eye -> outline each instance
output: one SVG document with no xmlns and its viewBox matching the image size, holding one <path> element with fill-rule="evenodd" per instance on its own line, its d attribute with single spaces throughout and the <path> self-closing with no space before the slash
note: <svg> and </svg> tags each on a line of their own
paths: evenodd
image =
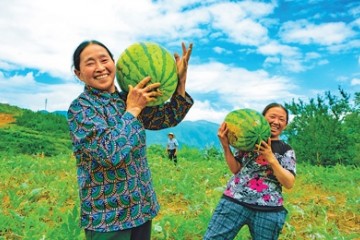
<svg viewBox="0 0 360 240">
<path fill-rule="evenodd" d="M 95 64 L 95 62 L 93 61 L 87 61 L 85 64 L 85 66 L 91 66 Z"/>
<path fill-rule="evenodd" d="M 102 63 L 106 63 L 110 60 L 108 58 L 104 58 L 102 59 L 101 60 Z"/>
</svg>

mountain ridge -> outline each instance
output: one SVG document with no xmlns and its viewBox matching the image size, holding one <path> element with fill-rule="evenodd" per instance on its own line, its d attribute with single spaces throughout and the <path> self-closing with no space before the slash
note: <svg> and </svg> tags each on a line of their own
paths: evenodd
<svg viewBox="0 0 360 240">
<path fill-rule="evenodd" d="M 154 144 L 159 145 L 166 146 L 169 132 L 174 133 L 175 137 L 178 141 L 181 148 L 186 146 L 189 147 L 193 147 L 201 149 L 205 149 L 211 147 L 220 148 L 220 143 L 217 138 L 218 124 L 205 120 L 190 121 L 186 120 L 181 122 L 177 126 L 159 130 L 146 130 L 146 137 L 147 145 L 149 146 Z M 55 111 L 51 113 L 62 115 L 66 117 L 68 111 Z"/>
</svg>

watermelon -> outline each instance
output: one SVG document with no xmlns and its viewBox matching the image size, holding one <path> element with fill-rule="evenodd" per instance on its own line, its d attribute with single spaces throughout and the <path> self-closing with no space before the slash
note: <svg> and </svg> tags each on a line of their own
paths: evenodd
<svg viewBox="0 0 360 240">
<path fill-rule="evenodd" d="M 251 151 L 255 149 L 255 144 L 259 144 L 263 140 L 267 142 L 268 139 L 271 135 L 270 125 L 263 115 L 254 110 L 245 108 L 246 109 L 241 109 L 235 110 L 227 114 L 224 121 L 227 124 L 228 130 L 227 136 L 229 140 L 230 145 L 239 150 L 246 151 Z"/>
<path fill-rule="evenodd" d="M 176 63 L 174 57 L 163 47 L 158 44 L 150 42 L 137 42 L 126 48 L 119 58 L 116 64 L 116 75 L 117 81 L 122 91 L 128 92 L 128 85 L 132 85 L 134 88 L 144 77 L 150 76 L 151 80 L 148 84 L 160 82 L 159 90 L 162 92 L 162 96 L 157 97 L 155 101 L 149 103 L 148 106 L 160 105 L 167 101 L 173 94 L 177 88 L 178 80 Z"/>
</svg>

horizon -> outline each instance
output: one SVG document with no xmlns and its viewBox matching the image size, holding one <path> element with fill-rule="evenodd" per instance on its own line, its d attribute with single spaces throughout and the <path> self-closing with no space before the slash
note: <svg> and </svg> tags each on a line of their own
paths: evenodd
<svg viewBox="0 0 360 240">
<path fill-rule="evenodd" d="M 135 42 L 144 41 L 156 42 L 166 48 L 170 53 L 181 52 L 181 42 L 194 44 L 189 66 L 186 90 L 196 101 L 184 120 L 189 121 L 203 120 L 214 123 L 220 123 L 230 111 L 242 108 L 251 108 L 260 112 L 269 102 L 289 103 L 300 99 L 305 102 L 328 91 L 337 96 L 339 87 L 352 96 L 360 90 L 360 2 L 345 0 L 309 0 L 258 1 L 186 0 L 181 2 L 140 0 L 135 2 L 119 3 L 115 0 L 109 0 L 100 4 L 96 0 L 60 1 L 47 1 L 5 0 L 0 3 L 0 30 L 4 33 L 0 41 L 0 102 L 35 111 L 66 111 L 72 100 L 83 91 L 83 84 L 72 74 L 71 57 L 78 44 L 84 40 L 96 39 L 105 44 L 114 55 L 115 62 L 126 48 Z"/>
</svg>

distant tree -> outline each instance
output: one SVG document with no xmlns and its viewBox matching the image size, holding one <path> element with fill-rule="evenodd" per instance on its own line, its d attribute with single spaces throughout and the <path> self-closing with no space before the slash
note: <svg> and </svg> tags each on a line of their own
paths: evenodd
<svg viewBox="0 0 360 240">
<path fill-rule="evenodd" d="M 290 103 L 286 103 L 285 105 L 295 117 L 289 124 L 286 131 L 284 132 L 289 142 L 296 151 L 297 157 L 299 161 L 305 161 L 313 164 L 326 166 L 340 164 L 350 164 L 359 165 L 359 140 L 360 135 L 359 130 L 359 93 L 356 93 L 354 102 L 350 104 L 350 95 L 346 93 L 343 89 L 339 88 L 339 96 L 335 96 L 328 91 L 322 96 L 318 95 L 316 99 L 312 98 L 306 103 L 300 99 L 296 103 L 294 100 Z"/>
</svg>

